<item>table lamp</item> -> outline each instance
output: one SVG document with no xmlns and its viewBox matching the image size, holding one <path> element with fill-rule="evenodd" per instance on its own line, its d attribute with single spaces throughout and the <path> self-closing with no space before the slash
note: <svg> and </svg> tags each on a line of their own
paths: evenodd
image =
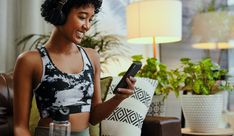
<svg viewBox="0 0 234 136">
<path fill-rule="evenodd" d="M 225 49 L 234 48 L 234 13 L 226 11 L 220 11 L 218 12 L 208 12 L 199 14 L 193 17 L 192 28 L 192 30 L 193 40 L 194 38 L 196 43 L 192 45 L 193 48 L 202 49 L 208 50 L 208 54 L 210 58 L 211 56 L 210 51 L 213 51 L 217 52 L 213 55 L 216 55 L 216 61 L 219 65 L 221 62 L 221 52 L 225 50 Z"/>
<path fill-rule="evenodd" d="M 127 35 L 129 44 L 130 43 L 147 44 L 153 44 L 153 55 L 156 59 L 156 44 L 161 43 L 168 43 L 173 42 L 180 41 L 182 36 L 182 6 L 181 1 L 177 0 L 142 0 L 144 1 L 140 1 L 132 3 L 127 6 L 127 29 L 128 35 Z"/>
<path fill-rule="evenodd" d="M 202 49 L 225 49 L 234 48 L 234 13 L 230 12 L 223 11 L 221 12 L 208 12 L 196 15 L 193 19 L 192 28 L 192 34 L 195 39 L 197 43 L 191 45 L 195 48 Z"/>
</svg>

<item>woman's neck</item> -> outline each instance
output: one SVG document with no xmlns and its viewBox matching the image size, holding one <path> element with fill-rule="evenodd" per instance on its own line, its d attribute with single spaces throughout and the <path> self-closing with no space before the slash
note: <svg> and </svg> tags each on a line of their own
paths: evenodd
<svg viewBox="0 0 234 136">
<path fill-rule="evenodd" d="M 49 39 L 45 45 L 49 51 L 50 50 L 52 52 L 58 53 L 62 53 L 69 54 L 73 52 L 75 48 L 75 52 L 77 50 L 76 45 L 76 44 L 71 41 L 67 38 L 60 32 L 59 31 L 57 28 L 54 28 Z"/>
</svg>

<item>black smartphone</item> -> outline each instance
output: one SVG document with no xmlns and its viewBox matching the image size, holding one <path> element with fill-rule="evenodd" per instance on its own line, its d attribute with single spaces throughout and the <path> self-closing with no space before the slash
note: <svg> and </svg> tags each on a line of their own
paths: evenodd
<svg viewBox="0 0 234 136">
<path fill-rule="evenodd" d="M 130 76 L 134 77 L 141 68 L 142 64 L 141 62 L 133 62 L 129 68 L 120 81 L 115 88 L 113 92 L 115 94 L 117 93 L 117 89 L 120 88 L 127 88 L 128 86 L 127 81 L 126 83 L 126 78 L 130 77 Z"/>
</svg>

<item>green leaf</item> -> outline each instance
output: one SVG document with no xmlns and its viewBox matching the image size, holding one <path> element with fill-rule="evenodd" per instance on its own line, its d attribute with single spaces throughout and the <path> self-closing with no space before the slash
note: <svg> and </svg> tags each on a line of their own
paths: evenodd
<svg viewBox="0 0 234 136">
<path fill-rule="evenodd" d="M 141 61 L 143 58 L 143 56 L 141 55 L 135 55 L 131 57 L 133 61 L 141 62 Z"/>
<path fill-rule="evenodd" d="M 202 93 L 200 94 L 205 95 L 209 95 L 210 93 L 208 92 L 210 92 L 208 88 L 205 86 L 201 86 L 201 91 Z"/>
<path fill-rule="evenodd" d="M 196 80 L 194 83 L 193 87 L 194 91 L 196 94 L 200 94 L 202 81 L 200 80 Z"/>
</svg>

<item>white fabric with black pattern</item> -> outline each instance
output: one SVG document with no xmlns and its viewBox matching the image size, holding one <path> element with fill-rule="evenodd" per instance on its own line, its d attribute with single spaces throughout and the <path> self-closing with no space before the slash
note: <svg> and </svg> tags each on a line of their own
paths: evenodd
<svg viewBox="0 0 234 136">
<path fill-rule="evenodd" d="M 151 103 L 154 92 L 155 89 L 157 85 L 157 81 L 146 78 L 136 78 L 137 80 L 135 87 L 135 90 L 133 95 L 126 99 L 113 111 L 111 115 L 101 122 L 101 130 L 102 136 L 140 136 L 143 122 L 148 110 Z M 114 96 L 113 91 L 116 85 L 117 85 L 121 78 L 119 77 L 114 77 L 110 86 L 105 102 Z"/>
<path fill-rule="evenodd" d="M 34 90 L 36 100 L 38 109 L 40 113 L 41 118 L 51 117 L 51 111 L 57 108 L 63 107 L 67 107 L 70 109 L 70 113 L 90 112 L 91 104 L 91 100 L 93 95 L 94 87 L 94 80 L 93 82 L 94 77 L 93 68 L 91 63 L 84 49 L 77 45 L 77 48 L 81 53 L 83 61 L 83 67 L 81 73 L 75 74 L 65 73 L 61 71 L 55 66 L 48 53 L 45 47 L 37 48 L 41 56 L 43 65 L 43 73 L 42 77 L 41 82 Z"/>
</svg>

